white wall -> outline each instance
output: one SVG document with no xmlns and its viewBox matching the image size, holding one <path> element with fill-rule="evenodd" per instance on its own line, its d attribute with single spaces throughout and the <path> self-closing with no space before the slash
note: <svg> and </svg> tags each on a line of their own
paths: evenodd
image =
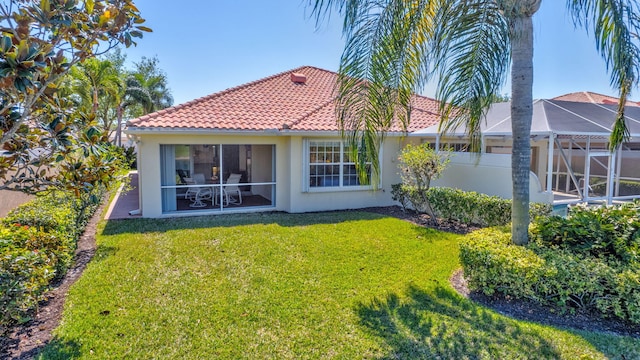
<svg viewBox="0 0 640 360">
<path fill-rule="evenodd" d="M 505 154 L 482 154 L 479 158 L 473 154 L 465 153 L 455 153 L 452 157 L 449 165 L 440 178 L 434 181 L 431 185 L 435 186 L 452 187 L 467 191 L 473 191 L 503 198 L 508 199 L 512 198 L 511 159 L 511 155 Z M 541 184 L 536 175 L 530 172 L 530 201 L 534 202 L 553 203 L 553 194 L 542 190 Z"/>
</svg>

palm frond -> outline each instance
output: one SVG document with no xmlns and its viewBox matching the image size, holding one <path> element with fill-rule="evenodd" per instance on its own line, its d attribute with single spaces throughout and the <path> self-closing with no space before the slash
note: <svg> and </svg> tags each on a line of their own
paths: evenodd
<svg viewBox="0 0 640 360">
<path fill-rule="evenodd" d="M 436 97 L 440 102 L 442 119 L 439 131 L 445 133 L 464 125 L 469 136 L 472 151 L 479 151 L 481 143 L 480 128 L 482 118 L 505 82 L 511 58 L 509 23 L 494 0 L 461 0 L 450 2 L 442 7 L 437 17 L 438 25 L 434 38 L 434 45 L 436 60 L 435 67 L 439 69 L 439 82 Z"/>
<path fill-rule="evenodd" d="M 346 38 L 346 46 L 341 58 L 338 84 L 336 89 L 338 102 L 336 110 L 340 128 L 352 151 L 360 172 L 364 174 L 364 164 L 371 162 L 371 182 L 375 187 L 380 172 L 378 154 L 386 132 L 397 124 L 406 129 L 410 120 L 411 97 L 424 83 L 427 73 L 428 56 L 427 44 L 431 37 L 433 19 L 439 0 L 430 0 L 334 1 L 324 1 L 318 0 L 314 11 L 326 10 L 328 6 L 334 6 L 344 12 L 345 20 L 344 34 Z"/>
<path fill-rule="evenodd" d="M 632 88 L 637 87 L 640 76 L 640 51 L 638 34 L 640 33 L 640 6 L 636 0 L 572 0 L 567 4 L 573 16 L 575 25 L 584 27 L 589 31 L 593 31 L 596 39 L 596 45 L 599 52 L 605 60 L 610 76 L 611 86 L 617 88 L 619 92 L 619 103 L 616 117 L 610 140 L 610 150 L 614 150 L 622 143 L 629 140 L 630 134 L 625 121 L 624 112 L 625 105 Z"/>
</svg>

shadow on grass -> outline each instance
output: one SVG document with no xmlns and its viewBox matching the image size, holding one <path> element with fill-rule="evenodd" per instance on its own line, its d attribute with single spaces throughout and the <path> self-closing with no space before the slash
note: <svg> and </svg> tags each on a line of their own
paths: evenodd
<svg viewBox="0 0 640 360">
<path fill-rule="evenodd" d="M 552 344 L 533 330 L 523 328 L 516 322 L 499 316 L 462 298 L 449 289 L 438 287 L 430 293 L 412 285 L 407 291 L 407 299 L 402 299 L 394 293 L 383 299 L 376 298 L 370 304 L 360 304 L 355 310 L 362 324 L 373 334 L 383 340 L 390 349 L 383 359 L 412 358 L 438 358 L 453 359 L 464 358 L 468 359 L 481 358 L 512 358 L 530 354 L 541 359 L 556 359 L 561 357 Z"/>
<path fill-rule="evenodd" d="M 169 230 L 192 229 L 218 227 L 229 227 L 242 225 L 265 224 L 275 224 L 285 227 L 325 224 L 332 224 L 351 221 L 383 219 L 388 216 L 360 211 L 338 211 L 336 212 L 326 212 L 295 214 L 280 212 L 229 214 L 159 219 L 140 219 L 108 220 L 102 233 L 102 235 L 115 235 L 129 233 L 162 232 Z"/>
<path fill-rule="evenodd" d="M 50 360 L 79 358 L 82 354 L 80 350 L 80 345 L 73 341 L 64 341 L 57 338 L 54 338 L 40 351 L 35 359 L 43 360 L 45 359 Z"/>
<path fill-rule="evenodd" d="M 60 359 L 58 360 L 77 358 L 81 356 L 80 345 L 73 341 L 63 341 L 59 339 L 54 339 L 44 344 L 34 347 L 26 351 L 21 352 L 19 356 L 13 356 L 9 353 L 0 352 L 0 358 L 5 360 L 4 356 L 8 356 L 7 359 L 24 360 L 28 359 L 53 360 Z M 4 350 L 12 351 L 12 347 L 17 344 L 11 344 Z"/>
<path fill-rule="evenodd" d="M 94 262 L 100 262 L 112 256 L 117 252 L 118 248 L 101 244 L 97 245 L 97 246 L 95 254 L 92 260 Z"/>
</svg>

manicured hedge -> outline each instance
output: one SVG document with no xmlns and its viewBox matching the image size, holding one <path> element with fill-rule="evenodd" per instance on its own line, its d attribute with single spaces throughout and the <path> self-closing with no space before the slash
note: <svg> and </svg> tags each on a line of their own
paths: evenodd
<svg viewBox="0 0 640 360">
<path fill-rule="evenodd" d="M 640 263 L 637 256 L 640 239 L 640 202 L 617 208 L 575 208 L 570 211 L 566 220 L 560 217 L 540 218 L 533 223 L 531 230 L 531 243 L 526 246 L 513 246 L 508 230 L 503 228 L 490 228 L 477 231 L 467 236 L 461 245 L 460 257 L 470 288 L 477 289 L 488 295 L 497 293 L 518 298 L 530 299 L 544 304 L 557 305 L 564 309 L 583 308 L 600 312 L 605 317 L 612 316 L 640 324 Z M 617 237 L 625 240 L 613 240 Z"/>
<path fill-rule="evenodd" d="M 484 226 L 496 226 L 509 224 L 511 220 L 511 200 L 479 193 L 463 191 L 459 189 L 444 187 L 431 187 L 427 192 L 427 198 L 433 209 L 437 217 L 449 220 L 453 220 L 468 224 Z M 392 185 L 392 192 L 395 200 L 399 200 L 403 207 L 412 207 L 411 200 L 411 188 L 401 184 Z M 533 203 L 530 206 L 530 214 L 532 219 L 539 216 L 550 214 L 552 209 L 549 204 Z"/>
<path fill-rule="evenodd" d="M 88 219 L 95 210 L 98 204 L 83 204 L 68 194 L 58 192 L 41 196 L 13 210 L 0 223 L 0 334 L 3 327 L 15 322 L 28 321 L 30 312 L 43 298 L 51 282 L 62 277 L 72 263 L 77 241 Z"/>
</svg>

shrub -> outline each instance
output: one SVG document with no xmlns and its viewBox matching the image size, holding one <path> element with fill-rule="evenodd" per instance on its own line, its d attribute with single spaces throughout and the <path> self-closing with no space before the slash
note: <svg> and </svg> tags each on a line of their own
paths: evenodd
<svg viewBox="0 0 640 360">
<path fill-rule="evenodd" d="M 458 189 L 443 187 L 432 187 L 427 192 L 427 197 L 434 210 L 436 216 L 449 220 L 453 220 L 468 224 L 473 224 L 483 226 L 492 226 L 507 225 L 511 220 L 511 200 L 501 198 L 475 192 L 468 192 Z M 405 209 L 411 206 L 410 195 L 411 190 L 400 184 L 394 184 L 392 187 L 392 195 L 394 200 L 399 201 Z M 530 206 L 530 214 L 532 218 L 549 215 L 552 209 L 550 205 L 539 203 L 532 203 Z"/>
<path fill-rule="evenodd" d="M 531 229 L 531 234 L 534 241 L 546 246 L 556 246 L 563 249 L 568 249 L 573 252 L 591 255 L 613 261 L 621 261 L 627 263 L 640 263 L 640 201 L 616 206 L 606 206 L 596 207 L 576 206 L 571 208 L 566 218 L 554 216 L 535 221 Z"/>
<path fill-rule="evenodd" d="M 76 235 L 79 231 L 75 226 L 75 218 L 74 202 L 69 200 L 68 196 L 60 192 L 56 192 L 44 196 L 40 196 L 35 200 L 26 203 L 10 212 L 2 221 L 3 224 L 8 225 L 18 224 L 19 225 L 26 225 L 39 228 L 47 232 L 55 232 L 63 234 L 67 234 L 72 237 Z"/>
<path fill-rule="evenodd" d="M 527 247 L 512 245 L 508 230 L 503 228 L 488 228 L 469 234 L 461 244 L 460 257 L 470 288 L 480 290 L 488 295 L 499 293 L 503 295 L 530 299 L 544 304 L 557 305 L 564 309 L 582 308 L 600 312 L 604 316 L 613 316 L 636 323 L 640 323 L 640 263 L 637 259 L 638 251 L 638 202 L 619 207 L 585 208 L 573 208 L 566 219 L 558 217 L 539 217 L 531 226 L 532 240 Z"/>
<path fill-rule="evenodd" d="M 399 187 L 392 187 L 392 193 L 395 199 L 397 195 L 405 208 L 410 204 L 416 210 L 427 214 L 435 221 L 435 216 L 427 194 L 432 180 L 439 177 L 446 167 L 449 161 L 448 156 L 449 152 L 439 153 L 430 147 L 428 143 L 424 143 L 416 146 L 409 144 L 402 150 L 398 158 L 399 162 L 398 166 L 401 171 L 402 183 Z"/>
<path fill-rule="evenodd" d="M 511 244 L 511 236 L 507 228 L 488 228 L 473 232 L 467 236 L 460 246 L 460 259 L 464 269 L 465 276 L 469 283 L 469 288 L 481 290 L 485 295 L 492 295 L 497 292 L 506 295 L 522 298 L 537 299 L 533 286 L 539 282 L 544 271 L 544 261 L 529 249 Z"/>
<path fill-rule="evenodd" d="M 77 241 L 88 219 L 97 207 L 97 203 L 79 200 L 66 193 L 57 192 L 41 196 L 13 210 L 0 223 L 0 327 L 16 322 L 28 320 L 30 311 L 35 308 L 46 292 L 51 281 L 62 277 L 72 263 Z M 90 194 L 86 199 L 102 196 L 97 189 L 95 194 Z"/>
</svg>

